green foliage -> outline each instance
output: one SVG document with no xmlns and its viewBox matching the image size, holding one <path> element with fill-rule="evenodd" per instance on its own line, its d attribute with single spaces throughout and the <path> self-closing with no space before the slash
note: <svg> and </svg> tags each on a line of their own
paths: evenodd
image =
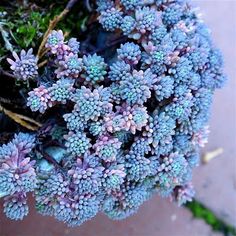
<svg viewBox="0 0 236 236">
<path fill-rule="evenodd" d="M 12 17 L 11 16 L 8 22 L 8 26 L 11 31 L 11 34 L 15 41 L 18 46 L 26 48 L 31 47 L 35 47 L 38 42 L 37 41 L 43 34 L 46 30 L 49 22 L 50 17 L 50 13 L 48 14 L 47 14 L 35 11 L 31 12 L 24 11 L 26 10 L 22 8 L 19 8 Z M 11 17 L 13 18 L 12 20 Z"/>
<path fill-rule="evenodd" d="M 44 6 L 40 6 L 41 2 L 36 2 L 37 6 L 32 9 L 34 9 L 32 12 L 31 5 L 25 6 L 19 5 L 14 6 L 10 6 L 6 8 L 2 7 L 0 2 L 0 10 L 8 12 L 4 20 L 4 28 L 10 35 L 10 41 L 14 44 L 12 45 L 21 48 L 26 48 L 35 47 L 39 46 L 42 37 L 48 27 L 49 23 L 55 16 L 60 14 L 63 10 L 67 3 L 58 3 L 54 4 L 49 2 L 43 4 Z M 70 12 L 57 26 L 65 32 L 80 32 L 85 23 L 87 18 L 86 11 L 82 10 L 81 4 L 79 2 Z M 5 52 L 0 52 L 0 56 L 6 53 Z M 0 42 L 0 46 L 5 44 Z"/>
<path fill-rule="evenodd" d="M 213 230 L 222 232 L 226 236 L 236 236 L 236 229 L 233 227 L 227 224 L 216 216 L 215 215 L 211 210 L 207 208 L 202 204 L 201 203 L 194 200 L 194 201 L 187 203 L 186 206 L 192 213 L 194 217 L 202 219 L 208 224 L 211 226 Z"/>
</svg>

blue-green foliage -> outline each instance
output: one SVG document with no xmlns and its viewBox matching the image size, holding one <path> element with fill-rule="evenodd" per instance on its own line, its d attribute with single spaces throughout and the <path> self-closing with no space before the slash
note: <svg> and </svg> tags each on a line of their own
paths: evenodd
<svg viewBox="0 0 236 236">
<path fill-rule="evenodd" d="M 125 156 L 125 162 L 126 160 L 125 166 L 127 170 L 127 179 L 131 181 L 134 181 L 139 182 L 150 174 L 150 166 L 149 168 L 150 161 L 146 158 L 145 157 L 140 155 L 134 154 L 131 152 L 132 153 Z"/>
<path fill-rule="evenodd" d="M 145 187 L 141 185 L 141 186 L 133 184 L 128 183 L 125 185 L 121 185 L 121 190 L 117 193 L 121 196 L 117 198 L 115 197 L 109 197 L 104 201 L 103 210 L 110 218 L 118 220 L 124 219 L 134 214 L 138 209 L 140 205 L 150 197 L 150 195 Z"/>
<path fill-rule="evenodd" d="M 99 209 L 99 200 L 95 197 L 97 196 L 85 195 L 80 195 L 80 197 L 78 198 L 71 198 L 69 202 L 63 201 L 63 199 L 57 204 L 55 205 L 54 210 L 54 214 L 55 218 L 66 223 L 70 226 L 77 226 L 81 225 L 85 221 L 90 219 L 96 215 Z"/>
<path fill-rule="evenodd" d="M 120 27 L 124 34 L 124 35 L 128 35 L 135 29 L 136 23 L 135 19 L 131 16 L 125 16 L 123 19 Z"/>
<path fill-rule="evenodd" d="M 135 11 L 136 23 L 136 29 L 142 33 L 143 34 L 147 32 L 145 31 L 151 31 L 155 26 L 157 22 L 158 16 L 157 17 L 157 12 L 153 9 L 149 7 L 137 7 Z"/>
<path fill-rule="evenodd" d="M 25 196 L 18 194 L 20 195 L 15 195 L 11 197 L 6 197 L 4 204 L 3 203 L 4 212 L 8 218 L 12 219 L 13 220 L 21 220 L 28 214 L 29 208 L 27 204 L 26 205 L 26 200 Z"/>
<path fill-rule="evenodd" d="M 103 122 L 101 121 L 93 121 L 95 122 L 91 122 L 89 126 L 89 130 L 92 135 L 95 136 L 101 135 L 104 131 L 105 133 L 105 128 Z"/>
<path fill-rule="evenodd" d="M 6 196 L 4 199 L 4 211 L 8 218 L 16 220 L 21 219 L 28 214 L 28 207 L 26 203 L 26 193 L 34 191 L 36 187 L 37 181 L 36 176 L 36 172 L 34 168 L 34 161 L 31 161 L 28 156 L 30 152 L 31 152 L 35 145 L 35 137 L 36 136 L 24 133 L 18 133 L 20 134 L 15 134 L 14 138 L 7 144 L 0 147 L 0 197 Z"/>
<path fill-rule="evenodd" d="M 131 146 L 131 152 L 138 156 L 144 156 L 144 155 L 149 153 L 151 151 L 151 147 L 148 139 L 142 138 L 137 138 L 139 139 L 135 140 Z"/>
<path fill-rule="evenodd" d="M 49 90 L 49 94 L 51 98 L 51 100 L 55 102 L 55 101 L 61 103 L 65 104 L 71 97 L 73 89 L 73 80 L 69 79 L 61 79 L 56 82 L 58 83 L 53 84 L 53 85 Z"/>
<path fill-rule="evenodd" d="M 127 75 L 128 77 L 131 71 L 131 68 L 129 64 L 128 64 L 123 61 L 118 61 L 114 63 L 110 66 L 109 79 L 112 81 L 118 81 L 123 79 L 127 77 Z"/>
<path fill-rule="evenodd" d="M 109 111 L 112 105 L 109 102 L 109 98 L 110 94 L 108 92 L 107 88 L 99 87 L 99 88 L 92 91 L 88 88 L 87 88 L 83 86 L 81 88 L 77 90 L 74 96 L 74 101 L 76 102 L 75 109 L 81 117 L 83 117 L 85 121 L 92 120 L 97 120 L 98 117 L 105 114 L 108 110 Z"/>
<path fill-rule="evenodd" d="M 107 31 L 112 31 L 118 27 L 120 26 L 122 19 L 122 13 L 119 9 L 113 8 L 109 9 L 104 10 L 106 11 L 102 11 L 100 16 L 99 21 Z"/>
<path fill-rule="evenodd" d="M 137 0 L 121 0 L 121 4 L 127 9 L 125 10 L 133 10 L 138 6 L 141 1 Z"/>
<path fill-rule="evenodd" d="M 90 140 L 90 139 L 86 137 L 85 133 L 81 132 L 78 132 L 74 133 L 71 131 L 65 138 L 66 140 L 65 145 L 70 153 L 74 156 L 79 156 L 83 154 L 91 147 Z"/>
<path fill-rule="evenodd" d="M 120 48 L 118 50 L 117 48 L 118 58 L 124 61 L 129 64 L 137 64 L 139 60 L 141 57 L 141 52 L 140 48 L 137 44 L 131 43 L 127 42 L 129 43 L 122 44 Z"/>
<path fill-rule="evenodd" d="M 147 99 L 151 97 L 151 92 L 150 87 L 155 81 L 155 76 L 148 70 L 146 70 L 145 73 L 140 73 L 136 71 L 131 75 L 131 74 L 122 80 L 121 80 L 120 84 L 120 88 L 121 98 L 125 100 L 130 105 L 140 104 L 141 106 L 145 101 L 146 103 Z"/>
<path fill-rule="evenodd" d="M 162 14 L 162 20 L 165 25 L 170 26 L 175 24 L 179 22 L 180 21 L 182 16 L 183 16 L 183 10 L 180 5 L 176 4 L 173 4 L 171 5 L 164 10 Z"/>
<path fill-rule="evenodd" d="M 170 76 L 163 76 L 165 77 L 160 77 L 160 80 L 158 82 L 154 87 L 155 92 L 155 96 L 158 101 L 162 101 L 164 98 L 166 99 L 170 97 L 173 93 L 174 87 L 174 78 Z"/>
<path fill-rule="evenodd" d="M 87 126 L 87 124 L 84 119 L 84 118 L 80 116 L 78 112 L 74 111 L 70 112 L 72 113 L 68 113 L 64 115 L 63 116 L 63 117 L 66 122 L 67 128 L 72 131 L 84 130 Z"/>
<path fill-rule="evenodd" d="M 167 28 L 163 25 L 159 26 L 161 27 L 155 27 L 152 31 L 150 35 L 150 39 L 156 44 L 160 43 L 164 38 L 167 34 Z"/>
<path fill-rule="evenodd" d="M 94 54 L 92 55 L 85 56 L 83 57 L 84 69 L 84 74 L 82 75 L 85 79 L 86 83 L 90 83 L 95 84 L 99 83 L 99 82 L 104 80 L 104 76 L 107 74 L 106 69 L 106 63 L 105 63 L 103 58 Z"/>
<path fill-rule="evenodd" d="M 30 79 L 35 79 L 38 75 L 38 68 L 37 63 L 38 59 L 32 54 L 33 50 L 32 48 L 27 51 L 23 50 L 20 52 L 20 56 L 17 55 L 16 52 L 13 52 L 13 56 L 15 60 L 14 62 L 11 58 L 7 58 L 9 64 L 10 64 L 14 74 L 19 81 L 27 81 Z"/>
</svg>

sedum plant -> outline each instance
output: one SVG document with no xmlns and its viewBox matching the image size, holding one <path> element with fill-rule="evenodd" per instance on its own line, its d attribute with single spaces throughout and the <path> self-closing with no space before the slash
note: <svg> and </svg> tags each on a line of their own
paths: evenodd
<svg viewBox="0 0 236 236">
<path fill-rule="evenodd" d="M 188 3 L 183 0 L 123 0 L 117 1 L 97 0 L 98 19 L 104 30 L 125 36 L 124 42 L 118 44 L 112 56 L 103 58 L 99 53 L 84 53 L 80 48 L 81 44 L 74 37 L 66 41 L 61 30 L 51 32 L 45 45 L 48 52 L 48 64 L 44 67 L 52 70 L 47 82 L 40 77 L 37 68 L 37 58 L 33 56 L 32 50 L 22 52 L 20 58 L 14 52 L 15 61 L 8 59 L 12 69 L 18 80 L 38 80 L 38 86 L 28 93 L 27 105 L 31 110 L 45 115 L 60 107 L 60 112 L 55 115 L 53 125 L 46 123 L 37 133 L 31 134 L 18 133 L 11 141 L 0 148 L 0 195 L 4 197 L 4 212 L 12 219 L 22 219 L 28 212 L 26 201 L 26 194 L 31 191 L 35 197 L 37 210 L 44 215 L 49 215 L 72 226 L 77 226 L 90 219 L 101 211 L 113 219 L 123 219 L 135 213 L 141 204 L 155 194 L 169 198 L 181 205 L 192 199 L 194 191 L 191 181 L 193 168 L 199 164 L 199 149 L 207 142 L 209 113 L 214 90 L 223 86 L 225 77 L 222 71 L 222 58 L 220 52 L 214 47 L 208 30 Z"/>
</svg>

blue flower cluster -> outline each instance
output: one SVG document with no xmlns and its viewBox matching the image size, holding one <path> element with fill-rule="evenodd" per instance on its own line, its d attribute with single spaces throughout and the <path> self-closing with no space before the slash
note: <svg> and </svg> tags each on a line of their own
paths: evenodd
<svg viewBox="0 0 236 236">
<path fill-rule="evenodd" d="M 83 54 L 80 50 L 80 44 L 74 37 L 66 41 L 62 31 L 51 31 L 46 44 L 54 73 L 48 85 L 39 80 L 39 86 L 29 93 L 27 105 L 34 111 L 38 111 L 44 114 L 52 106 L 62 107 L 57 117 L 61 115 L 60 126 L 66 128 L 66 134 L 58 139 L 60 146 L 44 146 L 41 138 L 36 142 L 46 149 L 39 155 L 36 149 L 30 153 L 37 160 L 35 172 L 29 159 L 24 156 L 32 150 L 32 142 L 27 135 L 21 134 L 8 144 L 2 146 L 0 150 L 0 183 L 1 195 L 9 195 L 4 206 L 7 217 L 20 220 L 28 211 L 25 199 L 25 193 L 34 190 L 37 210 L 44 215 L 49 215 L 72 226 L 79 225 L 102 211 L 113 219 L 124 219 L 137 211 L 140 205 L 155 193 L 172 199 L 180 205 L 192 200 L 194 190 L 191 184 L 192 169 L 199 164 L 199 149 L 207 142 L 208 128 L 207 123 L 214 90 L 223 86 L 225 80 L 221 55 L 214 46 L 207 28 L 198 18 L 194 10 L 183 0 L 122 0 L 118 1 L 108 0 L 97 0 L 98 19 L 104 29 L 115 36 L 126 38 L 128 40 L 117 46 L 116 51 L 111 57 L 95 54 Z"/>
</svg>

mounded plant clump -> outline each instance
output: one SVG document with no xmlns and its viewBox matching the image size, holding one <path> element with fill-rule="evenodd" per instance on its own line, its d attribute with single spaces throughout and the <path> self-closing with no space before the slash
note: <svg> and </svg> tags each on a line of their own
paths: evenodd
<svg viewBox="0 0 236 236">
<path fill-rule="evenodd" d="M 37 87 L 28 93 L 27 106 L 34 112 L 38 112 L 46 116 L 53 113 L 53 119 L 47 120 L 36 133 L 17 133 L 12 140 L 0 148 L 0 196 L 4 196 L 4 211 L 7 217 L 16 220 L 21 219 L 28 214 L 27 193 L 32 191 L 36 201 L 36 208 L 41 214 L 53 216 L 71 226 L 78 226 L 101 211 L 113 219 L 123 219 L 135 213 L 141 204 L 155 194 L 172 199 L 180 205 L 190 201 L 195 192 L 191 183 L 192 169 L 199 164 L 199 149 L 207 142 L 208 128 L 207 123 L 214 90 L 223 86 L 225 78 L 222 72 L 222 60 L 220 52 L 213 46 L 208 29 L 198 18 L 194 9 L 183 0 L 123 0 L 117 1 L 97 0 L 98 20 L 104 31 L 110 31 L 110 37 L 117 35 L 123 42 L 114 44 L 117 49 L 111 52 L 108 46 L 104 54 L 100 54 L 99 50 L 89 54 L 83 51 L 81 46 L 84 42 L 79 43 L 74 37 L 66 40 L 61 30 L 52 30 L 45 45 L 49 62 L 44 67 L 44 71 L 52 71 L 46 74 L 38 70 L 38 58 L 34 56 L 31 49 L 27 51 L 22 50 L 19 56 L 13 52 L 13 58 L 8 60 L 14 75 L 18 81 L 37 81 Z"/>
</svg>

